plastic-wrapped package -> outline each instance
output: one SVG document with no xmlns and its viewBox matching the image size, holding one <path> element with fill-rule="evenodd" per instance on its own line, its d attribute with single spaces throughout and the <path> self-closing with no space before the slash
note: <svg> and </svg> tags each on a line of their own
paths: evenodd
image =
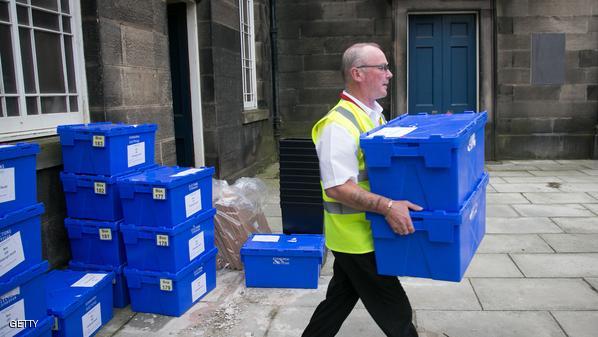
<svg viewBox="0 0 598 337">
<path fill-rule="evenodd" d="M 257 178 L 241 178 L 232 185 L 228 185 L 225 181 L 213 180 L 214 204 L 216 209 L 215 222 L 215 243 L 219 250 L 217 261 L 218 268 L 226 267 L 238 270 L 244 269 L 240 257 L 240 249 L 251 233 L 272 233 L 262 209 L 267 195 L 267 188 L 264 182 Z"/>
</svg>

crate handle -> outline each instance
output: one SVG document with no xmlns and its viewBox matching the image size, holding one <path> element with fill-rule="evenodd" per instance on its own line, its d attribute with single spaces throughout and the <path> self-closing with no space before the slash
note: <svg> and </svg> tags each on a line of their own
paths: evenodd
<svg viewBox="0 0 598 337">
<path fill-rule="evenodd" d="M 396 146 L 398 145 L 393 146 L 393 155 L 396 156 L 409 156 L 411 157 L 416 156 L 420 156 L 420 151 L 419 144 L 414 144 L 418 146 Z"/>
<path fill-rule="evenodd" d="M 426 231 L 428 234 L 428 239 L 430 242 L 449 243 L 453 243 L 453 237 L 454 227 L 450 224 L 439 224 L 432 220 L 423 220 L 422 218 L 412 217 L 412 222 L 414 227 L 416 231 Z"/>
</svg>

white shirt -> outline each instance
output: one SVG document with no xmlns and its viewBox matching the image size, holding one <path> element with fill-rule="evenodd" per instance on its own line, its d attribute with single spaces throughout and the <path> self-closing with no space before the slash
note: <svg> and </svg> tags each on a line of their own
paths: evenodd
<svg viewBox="0 0 598 337">
<path fill-rule="evenodd" d="M 319 158 L 320 174 L 324 189 L 344 184 L 350 179 L 357 183 L 357 179 L 359 172 L 359 166 L 357 156 L 358 148 L 358 144 L 355 144 L 354 137 L 343 127 L 336 123 L 328 123 L 321 132 L 321 136 L 316 144 L 316 150 Z M 379 126 L 381 117 L 384 120 L 382 113 L 383 109 L 376 101 L 374 109 L 371 109 L 345 91 L 342 93 L 353 100 L 370 118 L 375 126 Z"/>
</svg>

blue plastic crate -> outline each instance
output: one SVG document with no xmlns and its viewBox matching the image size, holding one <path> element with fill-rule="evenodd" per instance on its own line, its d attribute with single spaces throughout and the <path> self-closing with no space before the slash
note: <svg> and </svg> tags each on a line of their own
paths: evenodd
<svg viewBox="0 0 598 337">
<path fill-rule="evenodd" d="M 41 220 L 40 215 L 45 211 L 42 202 L 7 214 L 0 218 L 0 281 L 4 281 L 17 274 L 42 261 L 41 242 Z"/>
<path fill-rule="evenodd" d="M 111 319 L 113 314 L 112 291 L 112 283 L 114 276 L 113 272 L 105 273 L 89 273 L 80 271 L 64 270 L 52 270 L 47 276 L 46 298 L 48 305 L 48 313 L 55 317 L 53 337 L 66 337 L 93 336 L 99 331 L 100 327 L 104 325 Z"/>
<path fill-rule="evenodd" d="M 459 211 L 469 194 L 474 188 L 484 172 L 484 126 L 487 119 L 486 111 L 481 113 L 466 113 L 450 115 L 403 115 L 384 125 L 362 135 L 360 143 L 364 153 L 372 192 L 397 200 L 408 200 L 421 206 L 427 210 Z M 396 127 L 417 127 L 413 131 L 401 137 L 378 135 L 398 128 Z"/>
<path fill-rule="evenodd" d="M 395 234 L 380 214 L 367 213 L 366 216 L 371 222 L 378 273 L 383 275 L 408 276 L 460 282 L 485 233 L 486 188 L 489 177 L 485 173 L 462 207 L 458 212 L 433 211 L 411 212 L 411 217 L 416 231 L 412 234 L 404 236 Z"/>
<path fill-rule="evenodd" d="M 38 144 L 21 143 L 8 145 L 0 145 L 0 217 L 10 212 L 35 204 L 37 200 L 36 181 L 36 155 L 40 150 Z"/>
<path fill-rule="evenodd" d="M 82 175 L 71 173 L 61 172 L 60 176 L 62 183 L 66 201 L 67 216 L 74 218 L 110 221 L 115 221 L 123 218 L 122 208 L 117 183 L 117 179 L 125 177 L 131 173 L 113 176 L 91 175 Z"/>
<path fill-rule="evenodd" d="M 245 268 L 246 287 L 275 288 L 306 288 L 317 289 L 319 276 L 324 254 L 324 236 L 317 234 L 300 234 L 292 235 L 270 234 L 252 234 L 241 248 L 240 255 Z"/>
<path fill-rule="evenodd" d="M 216 260 L 217 248 L 213 248 L 210 252 L 192 262 L 177 273 L 144 271 L 125 267 L 125 273 L 131 297 L 131 309 L 136 312 L 152 313 L 179 317 L 194 304 L 216 287 Z"/>
<path fill-rule="evenodd" d="M 52 328 L 54 321 L 53 316 L 46 316 L 45 318 L 38 321 L 36 327 L 31 329 L 26 330 L 17 336 L 20 337 L 52 337 Z"/>
<path fill-rule="evenodd" d="M 133 171 L 154 164 L 155 138 L 156 124 L 131 125 L 106 123 L 99 123 L 68 125 L 62 125 L 57 128 L 62 148 L 64 171 L 72 173 L 111 176 Z"/>
<path fill-rule="evenodd" d="M 194 215 L 212 208 L 212 182 L 211 178 L 215 169 L 211 167 L 196 168 L 168 167 L 163 166 L 146 172 L 124 178 L 118 181 L 124 216 L 126 224 L 132 224 L 147 227 L 173 227 Z"/>
<path fill-rule="evenodd" d="M 210 251 L 214 246 L 214 222 L 215 208 L 191 217 L 184 222 L 172 228 L 164 227 L 144 227 L 122 224 L 121 229 L 126 252 L 128 267 L 136 269 L 175 273 L 185 267 L 193 260 Z"/>
<path fill-rule="evenodd" d="M 40 320 L 46 317 L 46 306 L 44 290 L 45 284 L 45 273 L 48 268 L 48 261 L 43 261 L 14 276 L 9 279 L 0 281 L 0 313 L 0 336 L 13 335 L 16 328 L 9 327 L 9 320 Z M 30 329 L 21 329 L 22 332 Z"/>
<path fill-rule="evenodd" d="M 108 272 L 113 272 L 115 276 L 113 283 L 113 306 L 117 308 L 123 308 L 130 304 L 130 299 L 125 277 L 124 272 L 124 268 L 125 264 L 115 267 L 104 265 L 87 264 L 73 261 L 69 261 L 69 269 L 79 271 L 95 272 L 99 271 Z"/>
<path fill-rule="evenodd" d="M 126 256 L 125 249 L 120 230 L 122 224 L 122 220 L 113 222 L 65 218 L 64 222 L 67 230 L 71 248 L 71 256 L 74 261 L 90 264 L 109 265 L 114 267 L 119 266 L 126 262 Z"/>
</svg>

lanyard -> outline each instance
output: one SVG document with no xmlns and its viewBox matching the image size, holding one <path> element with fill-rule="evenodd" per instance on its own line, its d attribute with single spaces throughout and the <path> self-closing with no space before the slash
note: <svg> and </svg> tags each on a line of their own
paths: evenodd
<svg viewBox="0 0 598 337">
<path fill-rule="evenodd" d="M 353 99 L 348 96 L 343 92 L 341 92 L 340 97 L 340 99 L 347 101 L 354 104 L 357 107 L 361 110 L 367 115 L 367 112 L 364 111 L 359 104 L 356 103 Z M 386 124 L 386 121 L 382 115 L 379 119 L 380 124 Z"/>
</svg>

